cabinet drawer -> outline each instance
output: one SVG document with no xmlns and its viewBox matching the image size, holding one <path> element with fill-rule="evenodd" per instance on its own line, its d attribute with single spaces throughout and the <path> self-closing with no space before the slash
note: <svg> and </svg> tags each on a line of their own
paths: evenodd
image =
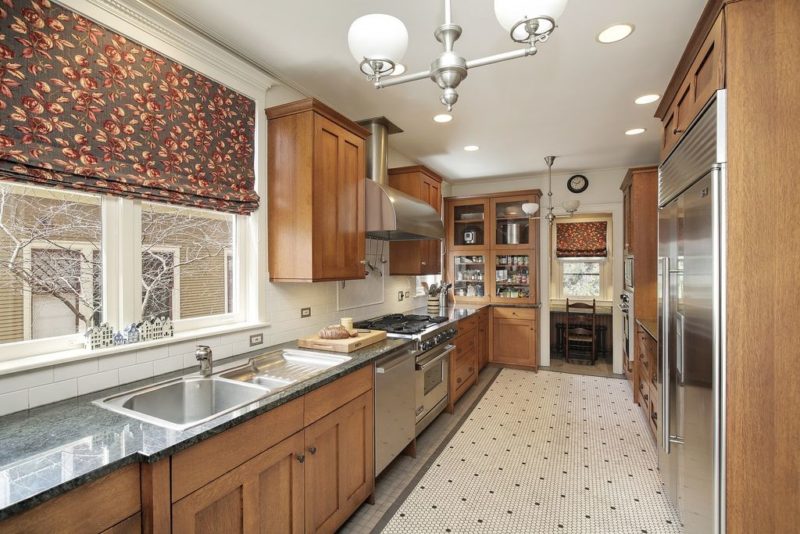
<svg viewBox="0 0 800 534">
<path fill-rule="evenodd" d="M 471 352 L 474 353 L 476 349 L 476 336 L 474 331 L 466 335 L 460 336 L 455 340 L 456 351 L 455 352 L 457 357 L 465 353 Z"/>
<path fill-rule="evenodd" d="M 650 383 L 647 375 L 644 375 L 644 370 L 641 366 L 640 368 L 639 391 L 639 395 L 641 406 L 647 407 L 649 413 L 649 404 L 651 400 L 651 396 Z"/>
<path fill-rule="evenodd" d="M 454 386 L 456 390 L 468 383 L 475 373 L 475 366 L 474 355 L 467 354 L 463 359 L 456 359 L 454 369 Z"/>
<path fill-rule="evenodd" d="M 373 366 L 369 365 L 310 393 L 305 396 L 304 427 L 327 415 L 336 409 L 373 388 L 374 371 Z"/>
<path fill-rule="evenodd" d="M 494 307 L 493 312 L 495 318 L 506 319 L 517 319 L 536 320 L 537 312 L 536 308 L 508 307 Z"/>
<path fill-rule="evenodd" d="M 459 333 L 468 332 L 473 329 L 477 327 L 479 320 L 479 315 L 475 314 L 463 319 L 458 320 L 458 329 Z"/>
</svg>

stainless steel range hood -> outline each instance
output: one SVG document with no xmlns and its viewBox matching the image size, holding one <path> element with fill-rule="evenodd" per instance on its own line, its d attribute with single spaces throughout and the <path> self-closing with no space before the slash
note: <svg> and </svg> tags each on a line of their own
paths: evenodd
<svg viewBox="0 0 800 534">
<path fill-rule="evenodd" d="M 428 204 L 407 194 L 390 187 L 388 183 L 388 135 L 403 131 L 384 117 L 361 120 L 359 124 L 370 130 L 371 134 L 366 141 L 367 149 L 366 210 L 366 234 L 368 238 L 381 240 L 398 241 L 444 239 L 444 228 L 440 215 Z"/>
</svg>

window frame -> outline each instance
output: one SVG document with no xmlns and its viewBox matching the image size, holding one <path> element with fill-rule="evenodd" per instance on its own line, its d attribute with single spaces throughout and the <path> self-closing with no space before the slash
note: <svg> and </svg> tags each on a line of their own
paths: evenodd
<svg viewBox="0 0 800 534">
<path fill-rule="evenodd" d="M 611 214 L 573 216 L 569 219 L 569 223 L 582 222 L 607 222 L 607 258 L 558 258 L 556 254 L 556 227 L 559 223 L 558 219 L 552 224 L 550 254 L 551 261 L 550 292 L 550 302 L 564 304 L 567 298 L 578 301 L 589 301 L 594 300 L 598 303 L 612 303 L 614 298 L 613 293 L 613 227 Z M 563 265 L 569 263 L 583 263 L 586 262 L 598 263 L 600 267 L 600 296 L 565 296 L 563 285 L 564 272 Z"/>
</svg>

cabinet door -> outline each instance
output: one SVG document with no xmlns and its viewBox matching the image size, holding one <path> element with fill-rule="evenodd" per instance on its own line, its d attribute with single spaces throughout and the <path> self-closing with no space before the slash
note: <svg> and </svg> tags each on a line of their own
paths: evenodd
<svg viewBox="0 0 800 534">
<path fill-rule="evenodd" d="M 624 250 L 626 254 L 631 253 L 632 233 L 632 218 L 631 195 L 631 187 L 630 185 L 623 190 L 623 222 L 624 244 Z"/>
<path fill-rule="evenodd" d="M 485 311 L 480 313 L 477 329 L 477 342 L 478 362 L 479 370 L 481 370 L 488 364 L 489 358 L 489 353 L 488 340 L 489 334 L 488 317 L 488 313 Z"/>
<path fill-rule="evenodd" d="M 395 275 L 416 275 L 439 274 L 441 270 L 441 240 L 423 240 L 421 241 L 407 241 L 391 242 L 390 247 L 390 274 Z M 414 197 L 424 201 L 436 209 L 437 213 L 441 213 L 441 184 L 420 171 L 389 175 L 389 185 Z"/>
<path fill-rule="evenodd" d="M 313 232 L 313 250 L 314 278 L 318 280 L 336 280 L 364 278 L 365 238 L 364 204 L 365 200 L 364 186 L 365 174 L 364 143 L 362 139 L 324 117 L 315 114 L 314 121 L 314 179 L 312 216 L 314 221 Z"/>
<path fill-rule="evenodd" d="M 493 343 L 492 362 L 522 366 L 537 369 L 538 365 L 535 347 L 536 336 L 535 331 L 535 321 L 531 319 L 516 319 L 501 317 L 495 317 L 493 321 L 492 332 Z"/>
<path fill-rule="evenodd" d="M 456 303 L 475 303 L 488 302 L 489 298 L 488 283 L 488 270 L 492 268 L 487 262 L 489 257 L 486 253 L 474 253 L 476 254 L 456 253 L 448 254 L 448 279 L 453 281 L 453 294 Z"/>
<path fill-rule="evenodd" d="M 449 200 L 447 204 L 447 230 L 449 251 L 472 251 L 488 247 L 491 240 L 489 233 L 491 231 L 489 202 L 485 199 L 461 199 L 457 200 Z"/>
<path fill-rule="evenodd" d="M 535 257 L 530 254 L 495 254 L 491 255 L 493 280 L 491 298 L 492 302 L 521 304 L 534 303 L 536 294 Z"/>
<path fill-rule="evenodd" d="M 302 431 L 285 440 L 173 504 L 173 528 L 175 532 L 198 533 L 208 533 L 303 532 L 303 499 L 304 468 L 301 458 L 304 443 Z"/>
<path fill-rule="evenodd" d="M 333 532 L 355 511 L 372 492 L 374 484 L 373 402 L 371 389 L 305 429 L 306 456 L 305 471 L 305 484 L 306 532 Z"/>
<path fill-rule="evenodd" d="M 423 270 L 425 274 L 439 274 L 441 271 L 441 249 L 442 242 L 439 240 L 424 241 L 424 246 L 427 247 L 426 254 L 427 258 L 426 265 Z M 431 178 L 425 177 L 424 182 L 424 188 L 427 193 L 428 203 L 437 210 L 441 214 L 441 184 L 437 181 Z"/>
<path fill-rule="evenodd" d="M 491 203 L 492 223 L 491 244 L 492 248 L 509 249 L 530 249 L 536 238 L 535 233 L 531 231 L 531 221 L 522 209 L 523 203 L 538 202 L 538 196 L 530 195 L 517 195 L 515 196 L 493 198 Z"/>
</svg>

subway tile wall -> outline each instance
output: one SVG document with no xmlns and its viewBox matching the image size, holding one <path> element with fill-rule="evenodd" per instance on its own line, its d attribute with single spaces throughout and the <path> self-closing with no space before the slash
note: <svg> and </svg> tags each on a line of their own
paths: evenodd
<svg viewBox="0 0 800 534">
<path fill-rule="evenodd" d="M 0 376 L 0 416 L 174 371 L 185 368 L 194 368 L 197 364 L 194 355 L 195 345 L 204 344 L 212 347 L 214 359 L 220 359 L 254 350 L 249 345 L 249 336 L 260 332 L 264 337 L 264 347 L 289 341 L 314 333 L 328 324 L 338 323 L 341 317 L 346 316 L 359 320 L 384 314 L 403 312 L 426 305 L 424 296 L 401 301 L 396 300 L 398 291 L 410 291 L 414 294 L 414 277 L 394 277 L 386 276 L 383 303 L 338 311 L 336 283 L 294 284 L 267 284 L 267 310 L 269 326 L 265 328 L 187 340 L 133 352 L 105 356 L 8 375 Z M 300 308 L 311 306 L 313 316 L 300 319 Z"/>
</svg>

